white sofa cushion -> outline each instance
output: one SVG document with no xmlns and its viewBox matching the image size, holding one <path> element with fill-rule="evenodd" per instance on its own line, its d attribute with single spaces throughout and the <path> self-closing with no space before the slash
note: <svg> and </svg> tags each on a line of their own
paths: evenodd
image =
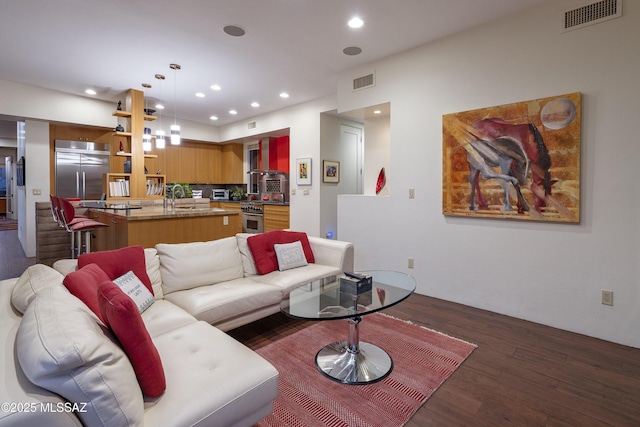
<svg viewBox="0 0 640 427">
<path fill-rule="evenodd" d="M 37 264 L 28 267 L 18 280 L 12 290 L 11 297 L 11 302 L 16 309 L 22 313 L 24 313 L 31 302 L 40 291 L 51 286 L 61 286 L 64 278 L 60 273 L 48 266 L 41 264 Z"/>
<path fill-rule="evenodd" d="M 47 409 L 47 404 L 54 408 L 59 404 L 66 403 L 63 398 L 32 383 L 28 380 L 20 367 L 15 350 L 15 343 L 18 328 L 22 319 L 22 313 L 18 312 L 10 303 L 12 290 L 18 278 L 0 280 L 0 341 L 3 345 L 4 350 L 0 352 L 0 402 L 17 403 L 27 406 L 35 412 L 7 412 L 0 410 L 0 426 L 7 427 L 40 426 L 45 427 L 82 427 L 80 421 L 72 412 L 53 412 Z"/>
<path fill-rule="evenodd" d="M 78 299 L 60 287 L 50 287 L 38 293 L 25 312 L 17 333 L 16 344 L 17 357 L 24 372 L 31 382 L 60 395 L 72 403 L 77 403 L 83 411 L 77 412 L 84 425 L 97 426 L 109 426 L 142 425 L 144 408 L 142 395 L 132 367 L 124 352 L 113 342 L 108 332 L 98 325 L 96 316 Z"/>
<path fill-rule="evenodd" d="M 159 256 L 163 290 L 165 297 L 170 293 L 174 292 L 236 279 L 244 276 L 240 254 L 235 236 L 212 241 L 175 244 L 157 244 L 156 249 Z"/>
<path fill-rule="evenodd" d="M 154 294 L 154 300 L 163 299 L 162 279 L 160 271 L 160 262 L 155 248 L 145 248 L 144 250 L 146 267 L 146 271 L 151 281 Z"/>
<path fill-rule="evenodd" d="M 271 305 L 278 305 L 282 299 L 282 293 L 277 287 L 257 282 L 250 277 L 195 288 L 166 295 L 167 300 L 181 307 L 199 320 L 202 320 L 214 325 L 218 323 L 235 317 L 239 317 Z"/>
<path fill-rule="evenodd" d="M 258 273 L 253 256 L 250 250 L 247 242 L 247 238 L 253 236 L 253 234 L 247 233 L 240 233 L 236 235 L 239 252 L 240 250 L 242 264 L 245 276 L 258 275 Z"/>
<path fill-rule="evenodd" d="M 142 318 L 145 324 L 147 330 L 152 339 L 165 333 L 197 321 L 192 315 L 176 305 L 166 300 L 158 300 L 142 313 Z"/>
<path fill-rule="evenodd" d="M 252 277 L 254 281 L 270 285 L 278 288 L 281 292 L 281 298 L 287 295 L 294 289 L 300 286 L 328 276 L 341 274 L 340 268 L 312 263 L 306 266 L 284 271 L 275 271 L 264 275 Z"/>
<path fill-rule="evenodd" d="M 256 353 L 221 331 L 203 322 L 198 322 L 156 337 L 153 341 L 163 358 L 167 387 L 163 397 L 145 405 L 144 426 L 251 426 L 269 414 L 272 408 L 272 402 L 278 394 L 278 372 L 272 365 Z"/>
</svg>

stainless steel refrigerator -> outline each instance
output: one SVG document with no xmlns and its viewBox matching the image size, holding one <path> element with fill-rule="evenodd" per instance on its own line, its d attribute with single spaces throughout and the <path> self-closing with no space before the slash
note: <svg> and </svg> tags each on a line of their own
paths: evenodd
<svg viewBox="0 0 640 427">
<path fill-rule="evenodd" d="M 60 140 L 55 140 L 55 169 L 56 195 L 67 198 L 79 198 L 83 200 L 98 200 L 102 198 L 103 191 L 102 186 L 104 174 L 109 172 L 110 166 L 110 144 L 91 142 Z"/>
</svg>

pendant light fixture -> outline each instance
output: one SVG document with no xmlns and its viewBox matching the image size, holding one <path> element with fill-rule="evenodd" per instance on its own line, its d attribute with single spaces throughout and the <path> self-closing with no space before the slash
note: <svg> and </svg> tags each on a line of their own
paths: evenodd
<svg viewBox="0 0 640 427">
<path fill-rule="evenodd" d="M 143 151 L 148 152 L 152 150 L 151 137 L 151 129 L 145 126 L 143 136 Z M 149 110 L 147 107 L 147 100 L 146 93 L 144 93 L 144 105 L 145 103 L 144 111 L 145 115 L 149 114 Z M 147 83 L 143 83 L 142 85 L 145 90 L 149 89 L 153 86 Z"/>
<path fill-rule="evenodd" d="M 162 115 L 161 111 L 164 107 L 159 104 L 155 106 L 159 112 L 159 128 L 156 132 L 156 148 L 161 149 L 165 149 L 165 133 L 162 129 Z M 159 101 L 161 98 L 161 86 L 162 80 L 164 80 L 166 76 L 159 74 L 155 74 L 155 78 L 159 80 Z"/>
<path fill-rule="evenodd" d="M 180 127 L 177 123 L 177 71 L 181 69 L 181 66 L 178 64 L 170 64 L 170 68 L 174 71 L 174 123 L 171 127 L 171 145 L 180 145 L 181 140 L 180 133 Z"/>
</svg>

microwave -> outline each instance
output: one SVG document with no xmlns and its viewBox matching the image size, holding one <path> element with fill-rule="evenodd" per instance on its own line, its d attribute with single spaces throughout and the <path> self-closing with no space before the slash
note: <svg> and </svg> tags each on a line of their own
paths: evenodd
<svg viewBox="0 0 640 427">
<path fill-rule="evenodd" d="M 213 189 L 212 191 L 211 200 L 229 200 L 229 190 L 217 189 Z"/>
</svg>

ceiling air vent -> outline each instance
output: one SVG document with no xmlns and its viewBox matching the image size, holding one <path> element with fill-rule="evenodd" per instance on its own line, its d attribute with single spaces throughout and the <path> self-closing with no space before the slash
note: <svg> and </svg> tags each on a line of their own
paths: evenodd
<svg viewBox="0 0 640 427">
<path fill-rule="evenodd" d="M 248 129 L 251 130 L 256 128 L 257 126 L 257 125 L 256 121 L 252 121 L 247 124 Z"/>
<path fill-rule="evenodd" d="M 622 16 L 622 0 L 600 0 L 602 1 L 593 2 L 587 5 L 566 11 L 563 18 L 563 32 L 569 31 L 616 18 Z"/>
<path fill-rule="evenodd" d="M 372 73 L 367 75 L 359 77 L 353 79 L 353 90 L 355 91 L 360 90 L 374 86 L 375 86 L 375 73 Z"/>
</svg>

